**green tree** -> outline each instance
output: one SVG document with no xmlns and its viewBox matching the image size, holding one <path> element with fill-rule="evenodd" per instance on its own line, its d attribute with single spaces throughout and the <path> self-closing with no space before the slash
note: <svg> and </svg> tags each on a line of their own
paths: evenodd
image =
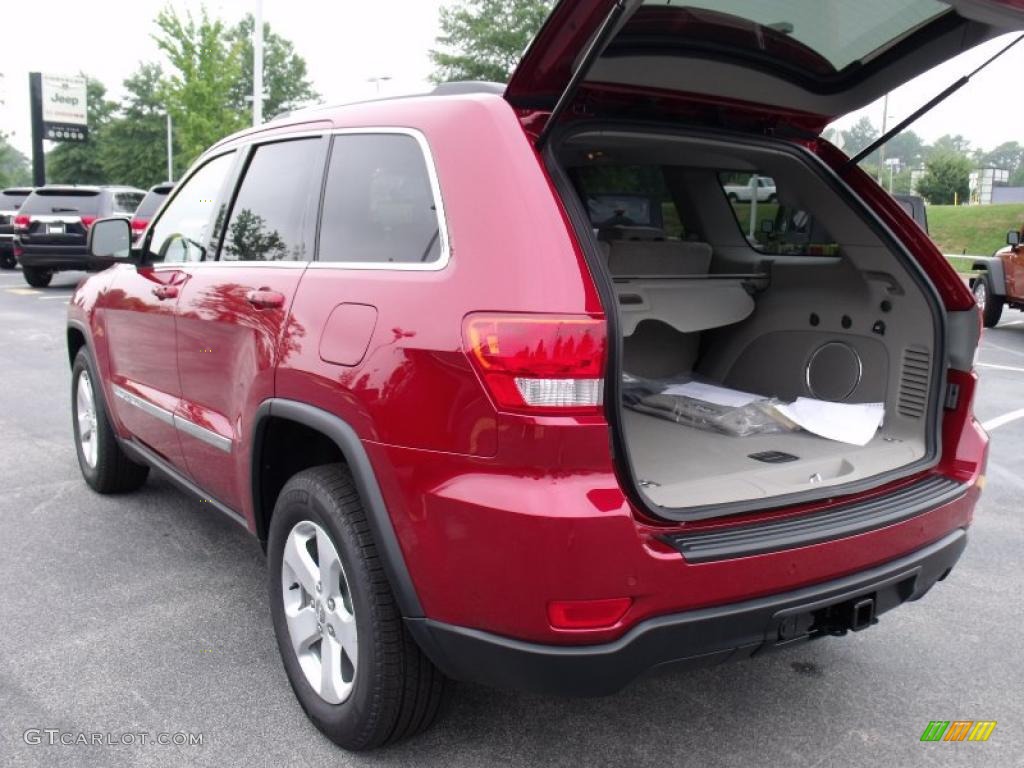
<svg viewBox="0 0 1024 768">
<path fill-rule="evenodd" d="M 848 129 L 840 132 L 842 139 L 842 149 L 847 155 L 852 157 L 867 147 L 879 137 L 879 133 L 867 116 L 861 118 Z M 878 155 L 876 151 L 863 160 L 864 163 L 878 164 Z"/>
<path fill-rule="evenodd" d="M 159 98 L 170 110 L 174 120 L 177 140 L 186 165 L 219 139 L 250 124 L 249 116 L 232 100 L 242 76 L 242 43 L 233 36 L 222 20 L 210 18 L 204 7 L 197 21 L 189 12 L 183 17 L 168 5 L 158 15 L 155 22 L 159 31 L 152 37 L 167 57 L 171 69 L 160 90 Z"/>
<path fill-rule="evenodd" d="M 112 120 L 105 133 L 105 141 L 101 151 L 101 161 L 108 178 L 118 183 L 147 188 L 166 179 L 166 110 L 159 97 L 164 81 L 162 70 L 157 63 L 142 64 L 137 71 L 123 82 L 126 96 L 123 102 L 121 115 Z M 184 168 L 180 152 L 175 149 L 175 179 L 181 174 Z"/>
<path fill-rule="evenodd" d="M 268 24 L 264 22 L 264 92 L 263 115 L 269 119 L 302 106 L 319 102 L 320 96 L 313 88 L 307 76 L 307 66 L 305 60 L 295 52 L 293 43 L 273 32 Z M 231 30 L 230 35 L 241 49 L 241 76 L 232 90 L 231 101 L 237 110 L 251 112 L 251 97 L 253 93 L 253 33 L 255 21 L 252 15 L 248 14 Z"/>
<path fill-rule="evenodd" d="M 918 184 L 918 192 L 932 204 L 946 205 L 964 201 L 969 197 L 969 178 L 972 167 L 970 161 L 965 155 L 949 151 L 933 154 L 926 164 L 926 172 Z"/>
<path fill-rule="evenodd" d="M 1009 141 L 999 145 L 990 152 L 982 153 L 978 165 L 1003 169 L 1014 172 L 1024 164 L 1024 147 L 1018 141 Z"/>
<path fill-rule="evenodd" d="M 7 135 L 0 131 L 0 188 L 27 185 L 31 184 L 31 171 L 27 157 L 9 143 Z"/>
<path fill-rule="evenodd" d="M 925 144 L 921 137 L 911 130 L 906 130 L 895 136 L 885 144 L 885 153 L 887 158 L 899 158 L 902 165 L 916 167 L 921 163 L 924 157 Z"/>
<path fill-rule="evenodd" d="M 62 142 L 46 154 L 46 178 L 48 183 L 81 184 L 103 184 L 112 182 L 104 166 L 102 159 L 108 129 L 117 107 L 116 103 L 106 99 L 106 87 L 97 80 L 87 78 L 87 100 L 88 138 L 85 142 Z"/>
<path fill-rule="evenodd" d="M 431 78 L 436 82 L 467 80 L 506 82 L 530 41 L 540 28 L 553 4 L 551 0 L 461 0 L 440 10 L 441 35 L 436 38 L 439 48 L 429 52 L 436 69 Z"/>
<path fill-rule="evenodd" d="M 935 140 L 933 144 L 926 148 L 925 153 L 927 159 L 933 156 L 941 155 L 956 154 L 966 156 L 970 151 L 970 142 L 961 135 L 953 135 L 947 134 Z"/>
</svg>

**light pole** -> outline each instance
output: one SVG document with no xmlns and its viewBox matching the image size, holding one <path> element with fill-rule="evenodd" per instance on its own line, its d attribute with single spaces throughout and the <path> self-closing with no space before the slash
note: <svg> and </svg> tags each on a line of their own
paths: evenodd
<svg viewBox="0 0 1024 768">
<path fill-rule="evenodd" d="M 367 82 L 371 82 L 376 84 L 376 94 L 380 96 L 381 88 L 381 83 L 386 82 L 392 80 L 392 77 L 387 75 L 381 75 L 367 78 Z"/>
<path fill-rule="evenodd" d="M 168 109 L 166 113 L 166 138 L 167 160 L 167 178 L 168 182 L 173 182 L 173 153 L 172 130 L 172 116 Z"/>
<path fill-rule="evenodd" d="M 253 127 L 259 127 L 263 121 L 263 104 L 262 100 L 263 90 L 263 25 L 262 0 L 255 0 L 253 43 Z"/>
<path fill-rule="evenodd" d="M 893 192 L 895 168 L 901 165 L 901 162 L 899 158 L 886 158 L 883 164 L 889 167 L 889 191 L 891 195 Z"/>
<path fill-rule="evenodd" d="M 888 110 L 889 93 L 887 92 L 884 97 L 883 102 L 883 115 L 882 120 L 881 135 L 885 135 L 887 130 Z M 880 185 L 883 179 L 883 167 L 885 164 L 885 143 L 879 149 L 879 156 L 878 179 Z"/>
</svg>

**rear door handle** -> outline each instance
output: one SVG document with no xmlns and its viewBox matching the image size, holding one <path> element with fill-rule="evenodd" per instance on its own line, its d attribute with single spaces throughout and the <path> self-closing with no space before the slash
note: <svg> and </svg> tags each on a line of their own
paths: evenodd
<svg viewBox="0 0 1024 768">
<path fill-rule="evenodd" d="M 175 285 L 161 285 L 152 289 L 152 293 L 160 300 L 175 298 L 177 298 L 179 294 L 179 288 Z"/>
<path fill-rule="evenodd" d="M 271 309 L 284 307 L 285 297 L 282 293 L 265 288 L 261 288 L 257 290 L 251 290 L 246 294 L 246 298 L 250 304 L 258 309 Z"/>
</svg>

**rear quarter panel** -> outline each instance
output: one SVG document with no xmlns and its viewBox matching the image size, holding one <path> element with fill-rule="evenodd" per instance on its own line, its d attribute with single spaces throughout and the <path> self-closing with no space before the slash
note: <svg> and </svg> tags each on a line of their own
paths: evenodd
<svg viewBox="0 0 1024 768">
<path fill-rule="evenodd" d="M 292 323 L 302 330 L 283 353 L 276 380 L 277 396 L 304 401 L 339 415 L 365 440 L 411 448 L 488 457 L 496 454 L 501 426 L 498 416 L 461 349 L 462 322 L 468 313 L 480 310 L 566 313 L 601 312 L 600 304 L 555 194 L 512 109 L 499 97 L 474 96 L 364 105 L 346 110 L 337 128 L 405 127 L 420 130 L 431 147 L 446 213 L 451 259 L 441 270 L 416 272 L 381 269 L 316 268 L 305 273 L 293 304 Z M 334 307 L 344 302 L 375 306 L 379 315 L 364 359 L 355 367 L 325 363 L 319 356 L 321 332 Z"/>
</svg>

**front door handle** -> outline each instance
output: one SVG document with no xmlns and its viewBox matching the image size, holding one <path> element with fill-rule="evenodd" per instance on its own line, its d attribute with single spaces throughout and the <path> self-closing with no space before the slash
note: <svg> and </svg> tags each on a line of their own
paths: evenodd
<svg viewBox="0 0 1024 768">
<path fill-rule="evenodd" d="M 164 300 L 178 297 L 179 293 L 179 288 L 175 285 L 161 285 L 152 289 L 152 293 L 160 300 Z"/>
<path fill-rule="evenodd" d="M 250 304 L 258 309 L 272 309 L 284 307 L 285 297 L 282 293 L 264 287 L 257 290 L 250 290 L 246 295 L 246 299 Z"/>
</svg>

